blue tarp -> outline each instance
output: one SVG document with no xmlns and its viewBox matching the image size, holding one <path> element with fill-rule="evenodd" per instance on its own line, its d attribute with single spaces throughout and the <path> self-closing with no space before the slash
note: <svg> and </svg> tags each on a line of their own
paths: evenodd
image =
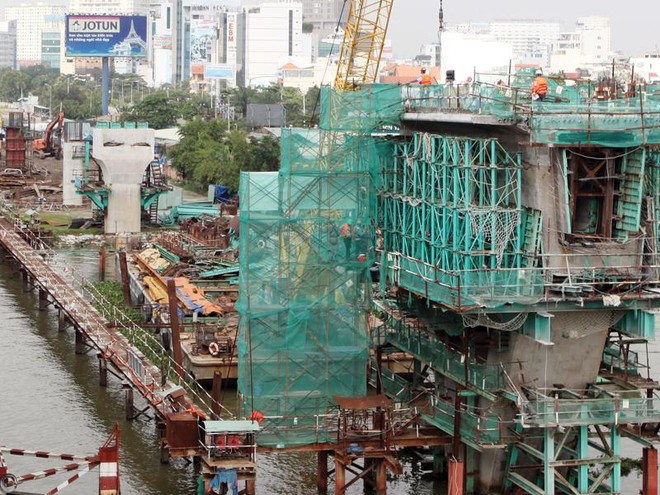
<svg viewBox="0 0 660 495">
<path fill-rule="evenodd" d="M 224 203 L 230 200 L 234 196 L 229 193 L 229 188 L 225 186 L 216 184 L 214 187 L 214 203 Z"/>
</svg>

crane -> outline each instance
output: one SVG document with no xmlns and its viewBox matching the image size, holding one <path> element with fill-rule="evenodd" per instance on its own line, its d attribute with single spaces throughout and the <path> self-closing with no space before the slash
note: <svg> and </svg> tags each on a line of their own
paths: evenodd
<svg viewBox="0 0 660 495">
<path fill-rule="evenodd" d="M 344 4 L 349 3 L 349 8 L 343 42 L 340 50 L 337 74 L 335 79 L 334 88 L 338 90 L 355 90 L 359 85 L 373 83 L 377 81 L 378 71 L 393 6 L 394 0 L 345 0 Z M 436 53 L 436 66 L 440 66 L 441 60 L 442 34 L 444 30 L 444 19 L 443 0 L 439 0 L 438 29 L 438 49 Z"/>
<path fill-rule="evenodd" d="M 394 0 L 344 0 L 350 2 L 343 42 L 340 51 L 337 74 L 335 80 L 334 87 L 338 90 L 353 90 L 359 85 L 372 83 L 376 81 L 377 75 Z"/>
</svg>

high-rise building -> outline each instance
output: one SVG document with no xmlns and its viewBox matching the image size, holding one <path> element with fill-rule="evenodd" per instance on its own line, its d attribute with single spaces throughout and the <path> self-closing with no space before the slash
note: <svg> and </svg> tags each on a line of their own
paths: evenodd
<svg viewBox="0 0 660 495">
<path fill-rule="evenodd" d="M 70 0 L 69 5 L 69 13 L 76 14 L 106 14 L 110 15 L 125 14 L 147 15 L 149 12 L 149 0 Z"/>
<path fill-rule="evenodd" d="M 172 82 L 172 46 L 174 11 L 174 0 L 151 0 L 151 4 L 150 9 L 153 15 L 151 22 L 152 56 L 151 55 L 152 77 L 152 82 L 156 86 Z"/>
<path fill-rule="evenodd" d="M 611 48 L 611 30 L 609 18 L 592 16 L 577 19 L 575 31 L 567 33 L 562 33 L 559 40 L 553 46 L 551 67 L 553 71 L 571 72 L 581 68 L 592 68 L 597 70 L 605 63 L 609 62 L 613 56 Z"/>
<path fill-rule="evenodd" d="M 48 19 L 55 15 L 63 15 L 66 9 L 64 6 L 49 4 L 39 3 L 36 5 L 24 5 L 5 8 L 5 21 L 16 21 L 16 52 L 17 62 L 19 66 L 27 66 L 40 64 L 42 60 L 42 32 L 48 23 Z"/>
<path fill-rule="evenodd" d="M 0 24 L 0 68 L 7 68 L 17 69 L 16 45 L 17 41 L 16 25 L 16 21 L 2 21 Z"/>
<path fill-rule="evenodd" d="M 561 28 L 559 21 L 548 21 L 536 19 L 508 19 L 506 20 L 498 20 L 490 23 L 490 34 L 497 40 L 510 43 L 513 49 L 513 62 L 535 63 L 540 66 L 547 66 L 550 61 L 550 55 L 552 44 L 560 38 Z"/>
<path fill-rule="evenodd" d="M 611 57 L 611 33 L 610 20 L 606 17 L 591 16 L 578 18 L 576 22 L 576 32 L 581 35 L 581 49 L 582 55 L 587 63 L 600 63 L 608 61 Z"/>
<path fill-rule="evenodd" d="M 246 14 L 246 62 L 245 82 L 246 86 L 268 84 L 277 80 L 278 69 L 290 58 L 303 57 L 302 4 L 298 2 L 281 1 L 283 2 L 262 3 L 258 7 L 247 9 Z"/>
<path fill-rule="evenodd" d="M 344 27 L 348 12 L 348 4 L 341 0 L 302 0 L 303 14 L 303 22 L 306 33 L 311 26 L 312 44 L 312 58 L 315 59 L 319 56 L 325 56 L 320 53 L 322 50 L 321 46 L 323 40 L 334 35 L 338 28 Z"/>
</svg>

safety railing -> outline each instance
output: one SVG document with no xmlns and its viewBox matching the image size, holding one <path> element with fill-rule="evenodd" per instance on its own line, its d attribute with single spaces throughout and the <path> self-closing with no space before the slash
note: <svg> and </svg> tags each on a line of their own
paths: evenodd
<svg viewBox="0 0 660 495">
<path fill-rule="evenodd" d="M 153 394 L 154 389 L 164 385 L 167 379 L 183 388 L 190 397 L 200 405 L 209 407 L 213 400 L 209 393 L 198 384 L 184 368 L 180 368 L 155 337 L 147 331 L 130 322 L 130 318 L 103 296 L 84 275 L 50 248 L 44 245 L 39 254 L 67 285 L 49 284 L 44 288 L 59 292 L 70 291 L 79 297 L 89 300 L 92 306 L 85 308 L 74 307 L 78 321 L 93 330 L 97 327 L 103 327 L 107 321 L 96 307 L 100 308 L 113 315 L 119 331 L 133 348 L 134 355 L 144 355 L 148 361 L 143 361 L 138 374 L 131 366 L 129 356 L 122 357 L 114 355 L 114 359 L 120 359 L 127 368 L 133 371 L 136 384 L 142 393 L 148 395 L 147 399 L 157 400 Z M 32 235 L 31 231 L 25 228 L 9 205 L 5 203 L 0 205 L 0 212 L 8 219 L 14 222 L 14 230 L 24 238 Z M 221 406 L 225 414 L 233 418 L 233 413 Z M 113 343 L 99 340 L 102 347 Z M 30 260 L 32 253 L 25 253 L 25 259 Z"/>
<path fill-rule="evenodd" d="M 378 337 L 380 341 L 388 341 L 422 361 L 429 364 L 432 369 L 463 385 L 485 391 L 495 392 L 506 389 L 506 381 L 501 366 L 475 363 L 467 361 L 464 354 L 450 348 L 443 342 L 434 336 L 430 330 L 423 328 L 416 328 L 395 317 L 389 312 L 382 316 L 386 333 Z"/>
<path fill-rule="evenodd" d="M 498 307 L 514 299 L 520 303 L 532 304 L 548 296 L 561 299 L 603 300 L 603 296 L 612 296 L 612 304 L 617 305 L 622 301 L 630 299 L 654 299 L 660 297 L 656 292 L 643 290 L 648 287 L 658 286 L 660 282 L 655 275 L 659 273 L 660 264 L 643 263 L 638 253 L 615 254 L 611 255 L 594 252 L 594 254 L 573 254 L 539 255 L 539 267 L 458 270 L 446 271 L 420 260 L 393 253 L 388 254 L 386 270 L 393 274 L 393 279 L 398 285 L 423 295 L 431 300 L 438 301 L 458 309 L 468 309 L 475 306 L 488 307 Z M 644 259 L 657 260 L 659 253 L 653 253 Z M 620 264 L 626 258 L 631 262 L 628 266 Z"/>
<path fill-rule="evenodd" d="M 532 101 L 529 89 L 481 82 L 467 84 L 431 85 L 427 86 L 409 85 L 403 87 L 402 97 L 406 111 L 424 113 L 436 111 L 470 113 L 495 117 L 498 123 L 521 124 L 529 128 L 532 142 L 539 143 L 587 144 L 587 143 L 618 146 L 630 146 L 660 142 L 660 103 L 654 98 L 647 98 L 647 92 L 639 91 L 626 98 L 602 101 L 593 96 L 586 96 L 571 90 L 557 91 L 544 101 Z"/>
<path fill-rule="evenodd" d="M 459 415 L 460 435 L 462 440 L 479 445 L 497 445 L 503 442 L 502 430 L 506 427 L 506 423 L 496 416 L 478 410 L 472 411 L 464 407 L 457 409 L 455 404 L 449 400 L 444 400 L 431 395 L 429 407 L 426 413 L 422 415 L 425 419 L 452 436 L 457 423 L 456 416 Z"/>
<path fill-rule="evenodd" d="M 540 398 L 528 402 L 526 411 L 520 416 L 519 420 L 523 425 L 544 427 L 558 425 L 566 426 L 589 425 L 617 425 L 660 422 L 660 399 L 656 397 L 650 398 L 625 398 L 616 396 L 611 398 L 579 399 Z"/>
</svg>

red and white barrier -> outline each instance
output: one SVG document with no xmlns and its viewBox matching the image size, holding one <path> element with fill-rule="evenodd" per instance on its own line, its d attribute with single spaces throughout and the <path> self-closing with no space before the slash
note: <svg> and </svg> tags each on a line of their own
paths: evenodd
<svg viewBox="0 0 660 495">
<path fill-rule="evenodd" d="M 55 453 L 43 451 L 30 451 L 22 449 L 11 449 L 4 447 L 0 447 L 0 493 L 11 493 L 19 484 L 55 475 L 60 473 L 78 470 L 76 474 L 48 492 L 46 495 L 54 495 L 86 474 L 96 466 L 100 466 L 99 489 L 99 495 L 120 495 L 119 468 L 119 426 L 115 424 L 114 431 L 99 451 L 98 455 L 92 456 L 85 456 L 63 453 Z M 77 460 L 82 462 L 71 463 L 63 466 L 46 469 L 18 476 L 10 474 L 2 453 L 20 456 L 33 456 L 39 458 L 55 458 L 65 460 Z"/>
<path fill-rule="evenodd" d="M 119 430 L 118 425 L 115 425 L 115 429 L 113 433 L 103 446 L 99 451 L 100 470 L 99 481 L 99 495 L 120 495 L 119 470 Z"/>
</svg>

